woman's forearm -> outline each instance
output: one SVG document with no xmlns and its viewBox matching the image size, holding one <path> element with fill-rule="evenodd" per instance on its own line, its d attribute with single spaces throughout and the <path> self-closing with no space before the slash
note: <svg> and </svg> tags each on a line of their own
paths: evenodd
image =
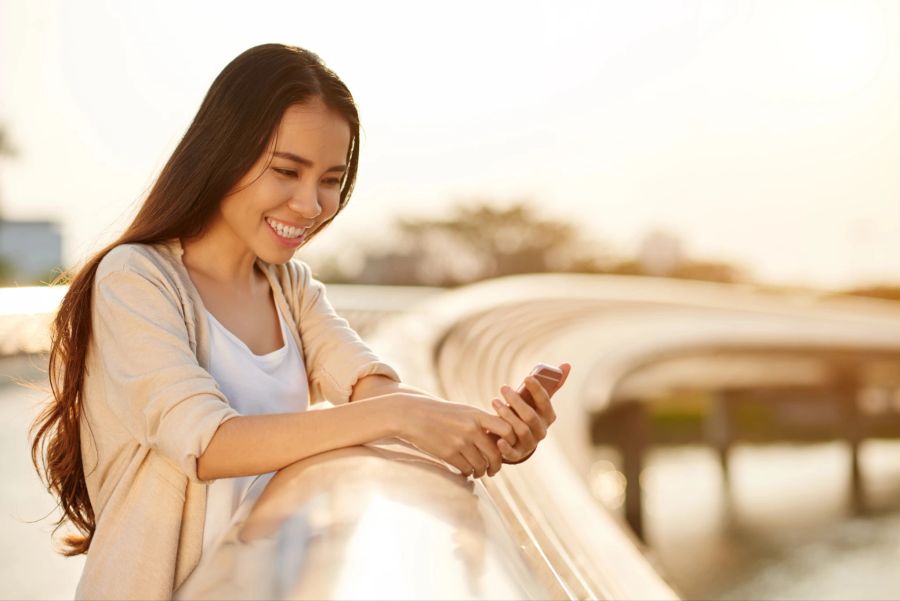
<svg viewBox="0 0 900 601">
<path fill-rule="evenodd" d="M 397 435 L 396 422 L 399 399 L 392 394 L 321 410 L 293 413 L 235 417 L 221 424 L 204 452 L 197 460 L 197 475 L 202 480 L 261 474 L 277 470 L 307 457 L 334 449 L 359 445 Z"/>
<path fill-rule="evenodd" d="M 428 394 L 423 391 L 380 374 L 372 374 L 359 379 L 354 386 L 351 394 L 350 401 L 356 401 L 398 392 L 418 394 Z"/>
</svg>

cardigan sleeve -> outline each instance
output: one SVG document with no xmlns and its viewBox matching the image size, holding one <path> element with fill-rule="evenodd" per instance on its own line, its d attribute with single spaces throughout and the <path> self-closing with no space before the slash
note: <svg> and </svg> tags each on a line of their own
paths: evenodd
<svg viewBox="0 0 900 601">
<path fill-rule="evenodd" d="M 359 379 L 367 375 L 380 374 L 400 382 L 400 376 L 391 366 L 381 360 L 350 326 L 346 319 L 339 316 L 327 299 L 324 284 L 313 278 L 309 267 L 301 262 L 296 262 L 300 269 L 300 316 L 298 325 L 304 348 L 304 355 L 309 376 L 310 390 L 313 401 L 327 400 L 334 404 L 348 403 L 354 386 Z"/>
<path fill-rule="evenodd" d="M 201 456 L 221 423 L 239 415 L 228 403 L 212 376 L 200 366 L 189 342 L 187 329 L 177 296 L 163 282 L 125 268 L 98 275 L 93 300 L 92 317 L 92 351 L 98 354 L 95 364 L 102 373 L 91 375 L 102 378 L 106 403 L 128 432 L 142 444 L 157 451 L 180 467 L 192 481 L 197 482 L 197 458 Z"/>
</svg>

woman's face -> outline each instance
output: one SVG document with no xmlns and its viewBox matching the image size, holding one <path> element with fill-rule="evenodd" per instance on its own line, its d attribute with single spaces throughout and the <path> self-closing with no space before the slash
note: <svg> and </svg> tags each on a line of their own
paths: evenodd
<svg viewBox="0 0 900 601">
<path fill-rule="evenodd" d="M 350 127 L 344 118 L 324 105 L 319 98 L 306 103 L 289 107 L 281 119 L 274 142 L 241 179 L 220 204 L 217 222 L 214 227 L 226 229 L 248 250 L 265 261 L 276 264 L 287 262 L 313 231 L 333 216 L 339 207 L 341 186 L 351 137 Z"/>
</svg>

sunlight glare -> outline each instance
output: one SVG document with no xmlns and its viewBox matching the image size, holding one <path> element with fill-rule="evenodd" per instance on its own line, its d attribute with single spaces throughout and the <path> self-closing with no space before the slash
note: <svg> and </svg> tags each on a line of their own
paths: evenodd
<svg viewBox="0 0 900 601">
<path fill-rule="evenodd" d="M 52 313 L 56 311 L 68 289 L 68 286 L 34 286 L 26 287 L 6 287 L 0 288 L 0 316 L 25 315 L 32 315 Z"/>
<path fill-rule="evenodd" d="M 785 88 L 805 100 L 821 100 L 857 92 L 875 80 L 884 65 L 887 48 L 887 42 L 881 7 L 875 4 L 807 0 L 783 5 L 784 17 L 772 20 L 777 51 L 783 56 L 782 66 Z"/>
</svg>

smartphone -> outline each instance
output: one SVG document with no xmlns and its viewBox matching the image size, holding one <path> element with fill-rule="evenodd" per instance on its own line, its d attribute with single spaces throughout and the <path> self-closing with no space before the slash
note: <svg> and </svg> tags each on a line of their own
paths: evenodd
<svg viewBox="0 0 900 601">
<path fill-rule="evenodd" d="M 558 368 L 542 363 L 538 363 L 532 370 L 529 375 L 534 376 L 540 382 L 543 387 L 551 397 L 557 391 L 560 386 L 563 375 L 563 372 Z M 535 402 L 530 392 L 523 382 L 517 391 L 522 398 L 533 407 L 535 407 Z"/>
</svg>

